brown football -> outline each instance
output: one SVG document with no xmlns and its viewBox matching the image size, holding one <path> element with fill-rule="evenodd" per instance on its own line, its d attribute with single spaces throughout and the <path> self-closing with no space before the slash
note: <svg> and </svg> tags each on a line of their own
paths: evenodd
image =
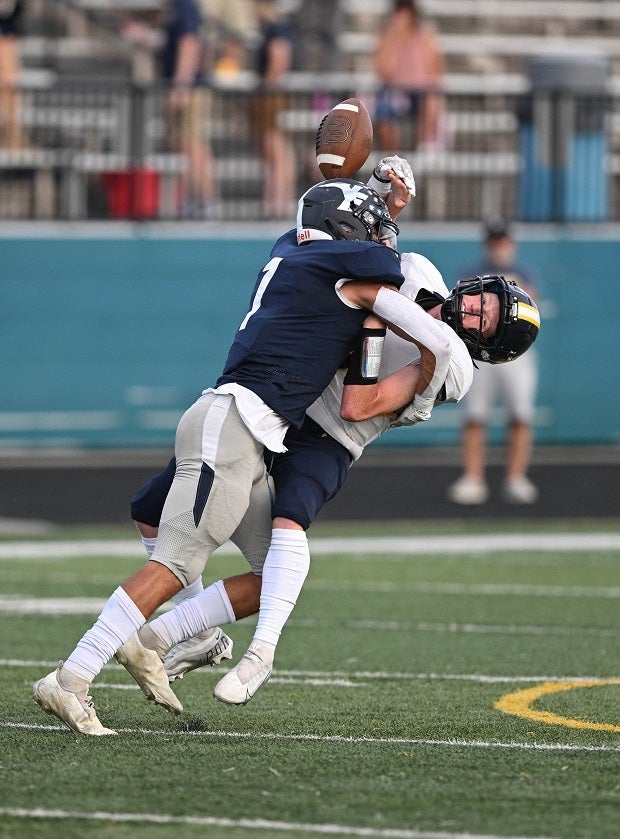
<svg viewBox="0 0 620 839">
<path fill-rule="evenodd" d="M 316 157 L 318 166 L 324 178 L 351 177 L 364 165 L 371 151 L 373 142 L 373 128 L 369 113 L 363 102 L 357 98 L 349 98 L 334 106 L 320 123 L 316 136 Z"/>
</svg>

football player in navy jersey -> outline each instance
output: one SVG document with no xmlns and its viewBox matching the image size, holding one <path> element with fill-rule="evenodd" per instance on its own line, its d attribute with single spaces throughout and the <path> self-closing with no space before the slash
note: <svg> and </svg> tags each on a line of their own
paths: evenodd
<svg viewBox="0 0 620 839">
<path fill-rule="evenodd" d="M 363 183 L 345 179 L 317 184 L 300 198 L 296 230 L 279 239 L 266 266 L 260 271 L 252 296 L 250 309 L 236 334 L 222 376 L 186 412 L 178 425 L 175 444 L 176 473 L 165 503 L 153 557 L 115 590 L 92 628 L 88 630 L 62 665 L 35 683 L 32 694 L 36 702 L 80 734 L 103 735 L 114 733 L 101 724 L 88 693 L 91 682 L 115 653 L 136 680 L 147 697 L 175 714 L 183 709 L 172 689 L 158 653 L 142 645 L 137 631 L 156 608 L 200 576 L 212 551 L 229 539 L 244 518 L 253 490 L 267 482 L 264 451 L 283 452 L 287 429 L 302 427 L 306 409 L 318 398 L 348 354 L 349 348 L 370 310 L 412 343 L 424 310 L 397 291 L 404 281 L 398 253 L 383 243 L 399 233 L 381 196 Z M 447 361 L 444 332 L 427 317 L 425 346 L 431 351 L 421 370 L 412 406 L 418 421 L 428 420 L 445 378 Z"/>
<path fill-rule="evenodd" d="M 231 537 L 246 557 L 253 571 L 216 583 L 203 591 L 200 577 L 183 594 L 199 598 L 157 619 L 140 631 L 141 641 L 164 657 L 167 671 L 172 680 L 199 666 L 216 663 L 232 656 L 232 642 L 217 625 L 256 613 L 260 602 L 260 612 L 253 642 L 239 664 L 218 683 L 213 694 L 224 703 L 245 704 L 269 677 L 279 635 L 296 601 L 309 567 L 309 553 L 305 533 L 325 502 L 339 492 L 352 461 L 358 458 L 367 444 L 390 428 L 416 422 L 415 395 L 422 367 L 429 354 L 423 328 L 429 317 L 420 319 L 417 347 L 389 332 L 383 352 L 377 352 L 376 342 L 383 342 L 383 322 L 366 323 L 346 372 L 337 373 L 321 396 L 308 408 L 302 429 L 290 428 L 285 438 L 286 452 L 270 454 L 267 460 L 276 490 L 270 514 L 256 492 L 242 524 Z M 404 254 L 401 261 L 405 282 L 400 290 L 442 323 L 448 354 L 447 374 L 437 401 L 458 401 L 470 387 L 473 367 L 471 358 L 502 362 L 523 353 L 536 337 L 538 313 L 526 294 L 497 276 L 471 281 L 449 293 L 437 269 L 420 254 Z M 175 471 L 174 458 L 165 471 L 144 486 L 132 503 L 132 517 L 138 522 L 148 551 L 153 549 L 161 510 Z M 502 311 L 502 324 L 497 328 L 498 312 Z"/>
</svg>

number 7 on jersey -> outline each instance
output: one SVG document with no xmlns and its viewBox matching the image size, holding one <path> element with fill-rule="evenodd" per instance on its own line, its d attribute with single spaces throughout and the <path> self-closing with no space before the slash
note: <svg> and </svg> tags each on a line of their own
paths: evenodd
<svg viewBox="0 0 620 839">
<path fill-rule="evenodd" d="M 262 297 L 269 283 L 273 277 L 282 259 L 281 257 L 273 257 L 267 264 L 263 270 L 263 276 L 257 289 L 250 309 L 241 323 L 239 329 L 240 332 L 245 328 L 251 316 L 260 308 Z"/>
</svg>

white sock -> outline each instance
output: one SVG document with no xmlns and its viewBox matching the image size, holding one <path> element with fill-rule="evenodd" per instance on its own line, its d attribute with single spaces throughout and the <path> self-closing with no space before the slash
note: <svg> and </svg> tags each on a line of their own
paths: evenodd
<svg viewBox="0 0 620 839">
<path fill-rule="evenodd" d="M 236 618 L 229 598 L 227 594 L 222 579 L 200 592 L 197 596 L 185 600 L 171 611 L 151 621 L 148 625 L 162 641 L 167 649 L 207 629 L 223 624 L 235 622 Z"/>
<path fill-rule="evenodd" d="M 123 644 L 147 621 L 131 598 L 122 588 L 118 587 L 109 599 L 99 617 L 91 629 L 87 631 L 71 654 L 64 663 L 63 667 L 70 672 L 91 682 L 119 648 Z"/>
<path fill-rule="evenodd" d="M 147 537 L 141 536 L 142 542 L 144 546 L 149 559 L 151 558 L 155 548 L 156 542 L 156 537 Z"/>
<path fill-rule="evenodd" d="M 304 531 L 285 529 L 274 529 L 270 546 L 263 569 L 259 616 L 254 637 L 255 641 L 269 644 L 275 648 L 282 630 L 293 609 L 309 570 L 310 556 L 306 533 Z"/>
<path fill-rule="evenodd" d="M 173 602 L 178 605 L 187 599 L 195 597 L 204 590 L 202 579 L 200 576 L 186 587 L 182 589 L 172 597 Z"/>
</svg>

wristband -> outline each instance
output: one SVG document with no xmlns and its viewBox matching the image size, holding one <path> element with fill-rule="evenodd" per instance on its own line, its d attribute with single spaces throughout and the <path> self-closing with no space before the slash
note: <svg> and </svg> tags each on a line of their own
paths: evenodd
<svg viewBox="0 0 620 839">
<path fill-rule="evenodd" d="M 415 394 L 413 402 L 413 406 L 414 410 L 413 415 L 416 420 L 421 422 L 428 421 L 431 417 L 433 407 L 434 403 L 423 397 L 419 394 Z"/>
<path fill-rule="evenodd" d="M 367 186 L 375 190 L 384 200 L 389 194 L 391 190 L 391 181 L 387 178 L 383 179 L 380 175 L 381 173 L 377 171 L 380 167 L 376 167 L 367 183 Z"/>
<path fill-rule="evenodd" d="M 357 341 L 349 357 L 349 365 L 344 381 L 344 385 L 371 385 L 377 383 L 381 359 L 386 332 L 386 328 L 362 328 Z"/>
</svg>

